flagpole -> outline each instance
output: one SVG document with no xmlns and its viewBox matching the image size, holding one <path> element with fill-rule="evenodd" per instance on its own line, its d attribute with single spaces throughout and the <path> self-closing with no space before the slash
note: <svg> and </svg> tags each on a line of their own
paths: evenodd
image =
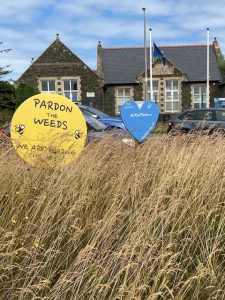
<svg viewBox="0 0 225 300">
<path fill-rule="evenodd" d="M 147 56 L 146 39 L 146 9 L 144 6 L 142 9 L 144 13 L 144 50 L 145 68 L 144 89 L 144 99 L 142 100 L 146 101 L 147 97 Z"/>
<path fill-rule="evenodd" d="M 207 28 L 207 80 L 206 95 L 206 107 L 209 108 L 209 28 Z"/>
<path fill-rule="evenodd" d="M 153 89 L 152 74 L 152 28 L 149 29 L 150 41 L 150 45 L 149 49 L 150 53 L 149 52 L 150 56 L 150 61 L 149 59 L 150 67 L 150 98 L 152 99 L 149 99 L 153 101 Z"/>
</svg>

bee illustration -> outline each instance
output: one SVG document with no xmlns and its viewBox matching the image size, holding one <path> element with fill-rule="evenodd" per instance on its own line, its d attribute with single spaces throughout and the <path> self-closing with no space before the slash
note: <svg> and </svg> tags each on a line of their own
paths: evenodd
<svg viewBox="0 0 225 300">
<path fill-rule="evenodd" d="M 83 134 L 79 131 L 81 130 L 75 130 L 75 139 L 80 139 L 82 136 Z"/>
<path fill-rule="evenodd" d="M 17 126 L 16 124 L 15 129 L 18 133 L 22 135 L 24 133 L 25 125 L 21 124 L 20 124 Z"/>
</svg>

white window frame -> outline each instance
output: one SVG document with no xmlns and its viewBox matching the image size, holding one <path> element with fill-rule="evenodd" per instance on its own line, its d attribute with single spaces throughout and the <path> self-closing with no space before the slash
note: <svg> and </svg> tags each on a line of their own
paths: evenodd
<svg viewBox="0 0 225 300">
<path fill-rule="evenodd" d="M 77 78 L 62 78 L 63 94 L 66 97 L 65 93 L 70 93 L 70 98 L 67 99 L 69 99 L 75 103 L 79 102 L 79 90 L 78 85 L 79 83 Z M 76 81 L 77 83 L 77 90 L 73 90 L 71 85 L 71 81 Z M 69 81 L 70 90 L 69 88 L 69 90 L 65 90 L 64 87 L 64 83 L 65 81 Z M 77 100 L 75 101 L 73 101 L 72 94 L 72 93 L 76 93 L 77 95 Z"/>
<path fill-rule="evenodd" d="M 178 79 L 168 79 L 166 80 L 165 81 L 165 112 L 173 112 L 171 113 L 179 112 L 180 110 L 180 83 Z M 170 81 L 171 81 L 172 88 L 171 89 L 167 89 L 167 82 Z M 170 102 L 172 103 L 172 109 L 167 109 L 167 103 L 171 103 Z M 167 92 L 170 92 L 171 94 L 171 99 L 167 99 Z M 178 95 L 177 99 L 174 99 L 174 92 L 177 92 L 178 94 Z M 177 89 L 173 89 L 175 80 L 177 83 Z M 178 109 L 174 109 L 174 103 L 178 103 Z"/>
<path fill-rule="evenodd" d="M 116 114 L 120 114 L 120 108 L 123 104 L 124 103 L 129 100 L 132 100 L 133 98 L 133 87 L 124 86 L 122 87 L 117 87 L 116 90 Z M 125 90 L 129 90 L 129 96 L 127 95 L 126 94 Z M 119 95 L 119 90 L 122 90 L 122 95 Z"/>
<path fill-rule="evenodd" d="M 203 84 L 199 84 L 197 85 L 193 85 L 192 88 L 193 102 L 192 100 L 193 106 L 192 104 L 193 108 L 206 108 L 207 101 L 206 100 L 206 83 L 205 85 Z M 198 93 L 195 93 L 195 89 L 197 88 L 198 89 Z M 204 92 L 201 91 L 204 89 Z M 202 98 L 203 96 L 203 100 L 202 102 Z M 198 100 L 196 99 L 199 98 Z M 196 105 L 198 104 L 199 106 Z"/>
<path fill-rule="evenodd" d="M 56 80 L 54 79 L 46 79 L 42 78 L 44 79 L 40 79 L 40 89 L 41 93 L 51 93 L 55 94 L 56 92 Z M 47 82 L 47 91 L 43 91 L 42 88 L 42 82 L 45 82 L 43 81 Z M 50 90 L 49 83 L 50 81 L 54 82 L 55 88 L 54 90 Z"/>
<path fill-rule="evenodd" d="M 152 95 L 153 93 L 153 99 L 151 99 L 150 85 L 150 81 L 148 81 L 147 92 L 147 96 L 148 98 L 146 99 L 149 99 L 155 102 L 155 103 L 159 103 L 159 80 L 153 80 L 152 84 L 153 88 Z M 157 82 L 157 88 L 155 88 L 154 83 Z"/>
</svg>

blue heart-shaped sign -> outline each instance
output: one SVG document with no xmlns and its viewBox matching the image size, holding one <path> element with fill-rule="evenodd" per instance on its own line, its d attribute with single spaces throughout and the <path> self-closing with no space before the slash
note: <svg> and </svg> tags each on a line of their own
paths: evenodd
<svg viewBox="0 0 225 300">
<path fill-rule="evenodd" d="M 137 141 L 142 142 L 150 133 L 154 128 L 158 119 L 159 115 L 159 111 L 158 107 L 156 103 L 152 101 L 148 101 L 144 102 L 140 108 L 138 106 L 135 101 L 130 100 L 124 103 L 121 108 L 121 117 L 124 124 L 126 128 L 129 132 Z"/>
</svg>

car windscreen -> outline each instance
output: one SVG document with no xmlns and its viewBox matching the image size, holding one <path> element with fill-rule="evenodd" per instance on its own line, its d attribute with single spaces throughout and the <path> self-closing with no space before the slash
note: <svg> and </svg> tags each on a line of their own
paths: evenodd
<svg viewBox="0 0 225 300">
<path fill-rule="evenodd" d="M 92 129 L 96 131 L 102 131 L 106 129 L 108 127 L 95 118 L 88 114 L 83 113 L 84 116 L 88 127 L 90 129 Z"/>
<path fill-rule="evenodd" d="M 95 108 L 91 107 L 80 107 L 80 108 L 82 111 L 85 110 L 92 113 L 92 114 L 96 115 L 100 118 L 106 118 L 110 116 L 105 113 Z"/>
<path fill-rule="evenodd" d="M 186 117 L 189 120 L 197 120 L 201 121 L 199 120 L 212 121 L 213 119 L 213 111 L 211 110 L 192 110 L 194 111 L 189 111 L 189 112 Z"/>
<path fill-rule="evenodd" d="M 190 111 L 186 111 L 183 113 L 178 115 L 177 118 L 181 120 L 184 120 L 189 112 Z"/>
</svg>

